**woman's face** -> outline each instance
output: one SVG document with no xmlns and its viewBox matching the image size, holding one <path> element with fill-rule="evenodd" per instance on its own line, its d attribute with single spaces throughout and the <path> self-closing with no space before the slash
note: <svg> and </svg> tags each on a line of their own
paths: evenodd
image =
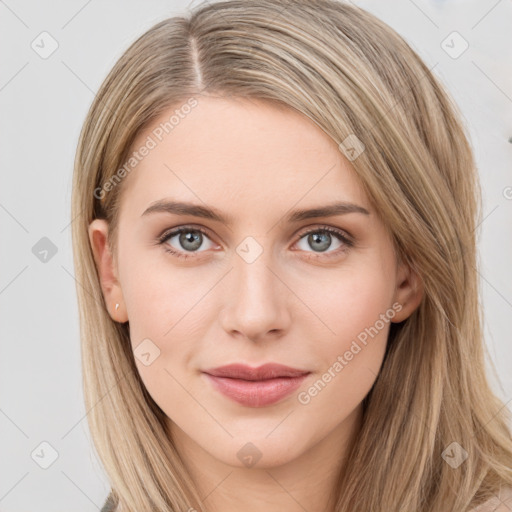
<svg viewBox="0 0 512 512">
<path fill-rule="evenodd" d="M 176 108 L 170 109 L 139 135 L 132 148 L 140 157 L 123 184 L 118 237 L 118 253 L 115 265 L 104 245 L 105 221 L 97 220 L 90 225 L 90 237 L 100 269 L 103 288 L 113 319 L 129 324 L 136 365 L 148 392 L 168 417 L 170 430 L 181 446 L 199 451 L 232 466 L 272 467 L 292 461 L 321 443 L 342 443 L 356 428 L 362 401 L 375 382 L 385 351 L 390 323 L 405 320 L 421 300 L 414 288 L 418 283 L 406 267 L 397 265 L 390 235 L 373 210 L 351 166 L 336 144 L 312 122 L 294 110 L 284 110 L 260 101 L 198 97 L 198 104 L 166 125 Z M 285 365 L 307 373 L 300 378 L 283 377 L 260 383 L 209 377 L 204 371 L 233 363 L 256 367 L 269 363 Z"/>
</svg>

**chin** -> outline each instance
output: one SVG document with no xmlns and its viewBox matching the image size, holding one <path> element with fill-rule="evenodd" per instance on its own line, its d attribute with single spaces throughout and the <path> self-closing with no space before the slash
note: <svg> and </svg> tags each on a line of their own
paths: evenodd
<svg viewBox="0 0 512 512">
<path fill-rule="evenodd" d="M 245 435 L 243 439 L 237 438 L 230 441 L 228 446 L 217 445 L 220 451 L 212 452 L 210 445 L 209 450 L 211 455 L 224 463 L 237 468 L 258 469 L 269 469 L 281 466 L 291 462 L 307 450 L 307 446 L 303 445 L 295 440 L 289 435 L 283 432 L 286 443 L 281 435 L 271 439 L 273 434 L 267 437 L 268 433 L 258 436 Z"/>
</svg>

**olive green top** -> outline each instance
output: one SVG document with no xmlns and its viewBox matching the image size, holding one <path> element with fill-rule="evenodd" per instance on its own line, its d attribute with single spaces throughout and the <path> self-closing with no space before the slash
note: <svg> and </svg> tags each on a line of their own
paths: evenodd
<svg viewBox="0 0 512 512">
<path fill-rule="evenodd" d="M 100 512 L 114 512 L 116 507 L 116 503 L 113 498 L 112 493 L 110 493 L 102 508 Z"/>
</svg>

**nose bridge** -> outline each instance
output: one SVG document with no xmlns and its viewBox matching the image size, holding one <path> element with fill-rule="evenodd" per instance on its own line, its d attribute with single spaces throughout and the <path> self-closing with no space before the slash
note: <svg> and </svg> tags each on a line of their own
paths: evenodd
<svg viewBox="0 0 512 512">
<path fill-rule="evenodd" d="M 239 293 L 247 294 L 253 297 L 267 301 L 272 300 L 273 291 L 275 290 L 275 272 L 270 249 L 266 248 L 262 253 L 253 260 L 247 260 L 242 256 L 238 255 L 234 262 L 236 278 L 240 286 Z M 274 270 L 272 273 L 270 269 Z"/>
<path fill-rule="evenodd" d="M 286 288 L 276 275 L 276 271 L 269 239 L 267 237 L 267 245 L 262 242 L 263 238 L 258 241 L 252 237 L 247 237 L 236 249 L 237 254 L 233 255 L 233 270 L 231 274 L 231 285 L 229 289 L 230 296 L 224 318 L 224 328 L 228 330 L 236 330 L 248 337 L 255 338 L 265 335 L 268 331 L 281 330 L 286 327 L 286 321 L 289 317 L 286 306 Z"/>
<path fill-rule="evenodd" d="M 260 305 L 272 305 L 275 299 L 274 295 L 276 290 L 276 275 L 270 270 L 274 267 L 271 247 L 269 239 L 265 241 L 261 237 L 258 242 L 254 237 L 247 237 L 237 248 L 237 256 L 234 261 L 235 271 L 235 278 L 238 283 L 238 297 L 240 301 L 254 304 L 255 302 Z"/>
</svg>

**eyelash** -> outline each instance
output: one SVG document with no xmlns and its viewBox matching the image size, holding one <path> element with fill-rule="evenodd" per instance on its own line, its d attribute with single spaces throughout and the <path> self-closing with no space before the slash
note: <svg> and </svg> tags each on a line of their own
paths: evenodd
<svg viewBox="0 0 512 512">
<path fill-rule="evenodd" d="M 341 230 L 327 226 L 322 226 L 310 229 L 299 236 L 299 240 L 300 240 L 310 233 L 322 233 L 327 232 L 335 235 L 344 245 L 340 248 L 330 253 L 317 253 L 317 256 L 308 256 L 314 259 L 337 256 L 342 253 L 347 251 L 354 246 L 354 242 Z M 165 251 L 179 258 L 186 259 L 194 257 L 194 253 L 184 253 L 173 249 L 166 243 L 169 239 L 184 232 L 200 232 L 209 238 L 210 238 L 208 232 L 201 227 L 187 226 L 183 226 L 178 229 L 164 233 L 157 238 L 158 244 L 163 245 Z"/>
</svg>

